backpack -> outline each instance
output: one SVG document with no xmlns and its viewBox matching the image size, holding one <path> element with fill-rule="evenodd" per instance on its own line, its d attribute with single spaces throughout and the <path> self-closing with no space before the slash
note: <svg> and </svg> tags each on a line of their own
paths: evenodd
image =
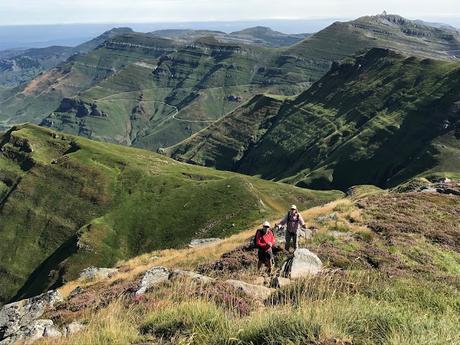
<svg viewBox="0 0 460 345">
<path fill-rule="evenodd" d="M 291 212 L 288 211 L 287 218 L 287 223 L 289 223 L 291 219 Z M 299 214 L 297 214 L 297 223 L 299 220 Z"/>
<path fill-rule="evenodd" d="M 258 234 L 260 230 L 258 229 L 256 232 L 256 233 L 253 238 L 253 244 L 252 242 L 253 248 L 258 248 L 256 241 L 257 237 L 257 233 Z"/>
</svg>

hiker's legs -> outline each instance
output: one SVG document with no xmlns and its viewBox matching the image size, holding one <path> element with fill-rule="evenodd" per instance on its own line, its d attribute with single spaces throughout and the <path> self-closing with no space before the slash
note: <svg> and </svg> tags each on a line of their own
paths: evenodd
<svg viewBox="0 0 460 345">
<path fill-rule="evenodd" d="M 297 250 L 298 248 L 298 241 L 299 243 L 298 238 L 299 238 L 298 233 L 294 233 L 296 234 L 292 234 L 292 237 L 294 250 Z"/>
<path fill-rule="evenodd" d="M 298 237 L 297 233 L 292 233 L 287 231 L 286 234 L 286 241 L 285 248 L 288 252 L 291 246 L 291 242 L 294 249 L 295 251 L 298 247 Z"/>
<path fill-rule="evenodd" d="M 289 251 L 290 244 L 291 240 L 291 236 L 290 232 L 286 230 L 285 235 L 285 247 L 286 251 Z"/>
<path fill-rule="evenodd" d="M 271 274 L 273 269 L 274 257 L 273 250 L 271 247 L 267 253 L 267 263 L 268 273 Z"/>
</svg>

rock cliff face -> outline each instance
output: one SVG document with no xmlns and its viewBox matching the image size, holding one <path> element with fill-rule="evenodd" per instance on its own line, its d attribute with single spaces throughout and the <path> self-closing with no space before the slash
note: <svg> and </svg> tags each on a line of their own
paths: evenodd
<svg viewBox="0 0 460 345">
<path fill-rule="evenodd" d="M 106 117 L 106 114 L 97 109 L 97 104 L 94 103 L 90 104 L 78 99 L 64 98 L 59 106 L 56 110 L 56 112 L 75 112 L 76 116 L 80 118 L 85 116 Z"/>
</svg>

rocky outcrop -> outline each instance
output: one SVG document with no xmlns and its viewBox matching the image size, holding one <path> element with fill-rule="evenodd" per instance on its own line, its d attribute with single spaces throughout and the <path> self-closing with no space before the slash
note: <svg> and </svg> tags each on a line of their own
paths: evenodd
<svg viewBox="0 0 460 345">
<path fill-rule="evenodd" d="M 0 341 L 0 345 L 13 344 L 19 342 L 27 344 L 33 343 L 34 341 L 44 337 L 60 337 L 63 335 L 59 329 L 55 326 L 52 320 L 44 319 L 35 320 L 19 328 L 15 333 L 8 337 Z"/>
<path fill-rule="evenodd" d="M 433 193 L 448 194 L 458 196 L 460 196 L 460 180 L 455 180 L 447 178 L 442 178 L 437 180 L 431 181 L 424 178 L 415 178 L 404 184 L 394 189 L 395 192 L 402 193 L 414 192 L 429 193 Z"/>
<path fill-rule="evenodd" d="M 265 286 L 249 284 L 239 280 L 226 280 L 225 283 L 229 285 L 248 296 L 258 300 L 265 300 L 276 290 Z"/>
<path fill-rule="evenodd" d="M 143 295 L 147 290 L 168 280 L 169 279 L 170 271 L 166 268 L 161 266 L 151 267 L 148 271 L 146 271 L 141 281 L 138 289 L 135 294 L 138 295 Z"/>
<path fill-rule="evenodd" d="M 117 272 L 118 272 L 118 269 L 114 268 L 106 268 L 88 267 L 80 273 L 80 279 L 90 280 L 97 279 L 102 279 L 110 277 Z"/>
<path fill-rule="evenodd" d="M 63 98 L 59 106 L 56 110 L 56 112 L 67 113 L 74 113 L 78 117 L 92 116 L 97 117 L 106 117 L 107 115 L 102 111 L 97 108 L 97 104 L 94 103 L 90 104 L 83 101 L 83 100 L 71 98 Z"/>
<path fill-rule="evenodd" d="M 215 279 L 198 273 L 192 271 L 180 270 L 175 270 L 171 272 L 169 276 L 169 280 L 172 280 L 184 278 L 192 280 L 194 282 L 204 284 L 210 283 L 215 281 Z"/>
<path fill-rule="evenodd" d="M 203 246 L 210 244 L 215 243 L 222 241 L 220 238 L 206 238 L 202 239 L 195 239 L 190 242 L 189 247 L 192 248 Z"/>
<path fill-rule="evenodd" d="M 300 248 L 295 251 L 293 256 L 287 259 L 283 265 L 281 271 L 281 277 L 287 277 L 292 279 L 299 278 L 319 273 L 322 268 L 322 263 L 318 256 L 305 248 Z"/>
<path fill-rule="evenodd" d="M 38 296 L 5 305 L 0 311 L 0 344 L 9 344 L 19 339 L 27 338 L 47 334 L 56 334 L 51 320 L 38 320 L 48 308 L 50 308 L 55 304 L 63 300 L 58 291 L 50 291 Z"/>
</svg>

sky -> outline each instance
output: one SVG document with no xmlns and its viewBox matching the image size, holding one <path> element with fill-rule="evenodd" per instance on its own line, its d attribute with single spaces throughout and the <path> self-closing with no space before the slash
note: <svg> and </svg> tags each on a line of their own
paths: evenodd
<svg viewBox="0 0 460 345">
<path fill-rule="evenodd" d="M 206 21 L 231 21 L 273 19 L 298 19 L 339 18 L 350 19 L 369 14 L 377 14 L 385 10 L 389 13 L 395 13 L 411 19 L 419 19 L 442 22 L 455 25 L 460 17 L 460 0 L 307 0 L 125 0 L 0 0 L 0 25 L 60 24 L 69 23 L 124 23 L 147 22 L 183 22 Z"/>
</svg>

